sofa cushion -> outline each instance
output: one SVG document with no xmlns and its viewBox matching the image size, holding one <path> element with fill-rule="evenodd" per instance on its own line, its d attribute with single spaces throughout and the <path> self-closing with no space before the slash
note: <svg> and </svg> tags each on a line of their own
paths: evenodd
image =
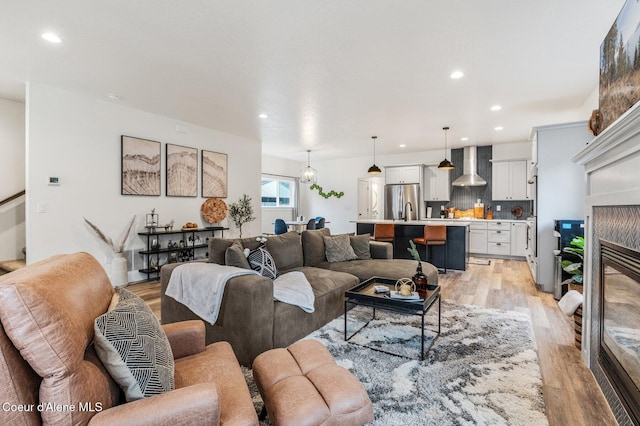
<svg viewBox="0 0 640 426">
<path fill-rule="evenodd" d="M 342 235 L 327 236 L 323 236 L 327 261 L 331 263 L 334 262 L 339 262 L 353 260 L 357 258 L 356 254 L 350 244 L 350 240 L 348 234 L 340 234 Z"/>
<path fill-rule="evenodd" d="M 258 247 L 257 249 L 250 252 L 248 258 L 247 258 L 252 270 L 258 271 L 261 275 L 271 279 L 275 279 L 277 277 L 278 273 L 277 267 L 273 258 L 270 253 L 266 249 L 262 247 Z"/>
<path fill-rule="evenodd" d="M 370 246 L 370 233 L 358 235 L 350 235 L 349 237 L 351 245 L 356 255 L 358 260 L 364 260 L 371 259 Z"/>
<path fill-rule="evenodd" d="M 323 228 L 318 230 L 309 230 L 303 231 L 301 236 L 304 254 L 304 266 L 318 266 L 327 262 L 323 237 L 330 235 L 330 228 Z"/>
<path fill-rule="evenodd" d="M 211 238 L 209 241 L 209 248 L 208 246 L 209 254 L 209 262 L 225 265 L 225 259 L 226 251 L 234 242 L 233 240 L 218 238 Z"/>
<path fill-rule="evenodd" d="M 233 266 L 246 269 L 251 269 L 251 266 L 244 252 L 243 248 L 239 242 L 235 242 L 225 250 L 225 264 L 229 266 Z"/>
<path fill-rule="evenodd" d="M 289 269 L 303 266 L 303 252 L 300 237 L 295 231 L 291 231 L 284 234 L 268 237 L 264 246 L 274 259 L 276 267 L 280 271 L 290 270 Z"/>
<path fill-rule="evenodd" d="M 231 346 L 227 341 L 209 344 L 203 352 L 175 360 L 175 381 L 177 389 L 201 383 L 215 383 L 218 388 L 218 394 L 220 405 L 220 425 L 258 425 L 257 415 L 242 371 Z M 208 419 L 202 419 L 202 423 L 207 423 Z"/>
<path fill-rule="evenodd" d="M 333 271 L 337 271 L 349 273 L 357 276 L 361 282 L 375 276 L 394 279 L 405 278 L 410 278 L 415 275 L 418 263 L 414 260 L 400 259 L 371 259 L 369 260 L 356 260 L 348 262 L 343 262 L 329 263 L 329 268 Z M 438 283 L 438 271 L 432 264 L 421 261 L 423 272 L 427 277 L 429 285 Z"/>
<path fill-rule="evenodd" d="M 97 318 L 94 323 L 95 338 L 94 343 L 99 357 L 111 375 L 124 391 L 127 402 L 174 390 L 174 360 L 170 345 L 165 333 L 151 310 L 141 298 L 124 289 L 120 289 L 119 298 L 115 307 Z"/>
</svg>

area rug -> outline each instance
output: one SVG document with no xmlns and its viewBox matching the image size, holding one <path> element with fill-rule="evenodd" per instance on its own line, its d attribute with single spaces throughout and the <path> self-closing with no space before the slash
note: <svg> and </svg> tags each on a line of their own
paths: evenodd
<svg viewBox="0 0 640 426">
<path fill-rule="evenodd" d="M 348 342 L 344 342 L 344 318 L 340 317 L 305 338 L 318 339 L 325 344 L 338 363 L 353 373 L 363 384 L 373 403 L 375 419 L 373 425 L 547 425 L 547 421 L 542 393 L 542 382 L 528 317 L 524 314 L 442 302 L 442 330 L 423 362 L 419 360 L 420 334 L 420 318 L 400 315 L 377 310 L 377 318 Z M 357 306 L 349 312 L 348 330 L 350 334 L 371 318 L 371 309 Z M 257 411 L 263 407 L 249 369 L 245 371 Z M 437 306 L 427 316 L 427 326 L 432 329 L 437 328 Z M 405 356 L 394 356 L 364 346 L 392 351 Z M 426 348 L 434 338 L 434 332 L 429 330 Z"/>
</svg>

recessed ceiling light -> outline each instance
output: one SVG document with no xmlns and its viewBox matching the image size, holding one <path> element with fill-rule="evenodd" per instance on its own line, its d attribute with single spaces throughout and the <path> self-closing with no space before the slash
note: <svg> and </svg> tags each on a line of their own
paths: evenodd
<svg viewBox="0 0 640 426">
<path fill-rule="evenodd" d="M 467 137 L 463 137 L 459 140 L 463 141 L 467 141 L 470 139 Z"/>
<path fill-rule="evenodd" d="M 462 71 L 456 70 L 450 74 L 450 78 L 453 79 L 458 79 L 464 76 L 464 74 Z"/>
<path fill-rule="evenodd" d="M 399 147 L 401 148 L 405 148 L 406 146 L 406 144 L 400 144 Z"/>
<path fill-rule="evenodd" d="M 268 118 L 268 115 L 264 113 L 260 113 L 262 114 L 259 114 L 259 118 L 265 119 Z"/>
<path fill-rule="evenodd" d="M 502 109 L 501 105 L 494 105 L 492 106 L 491 106 L 490 110 L 493 111 L 498 111 Z"/>
<path fill-rule="evenodd" d="M 43 35 L 42 33 L 42 38 L 50 42 L 55 43 L 60 43 L 61 41 L 61 40 L 56 34 L 52 33 L 44 33 Z"/>
<path fill-rule="evenodd" d="M 117 95 L 112 93 L 108 94 L 107 95 L 108 99 L 112 100 L 116 101 L 114 100 L 118 100 L 121 98 Z"/>
<path fill-rule="evenodd" d="M 500 131 L 504 129 L 504 127 L 502 126 L 497 126 L 493 128 L 495 129 L 493 130 Z"/>
</svg>

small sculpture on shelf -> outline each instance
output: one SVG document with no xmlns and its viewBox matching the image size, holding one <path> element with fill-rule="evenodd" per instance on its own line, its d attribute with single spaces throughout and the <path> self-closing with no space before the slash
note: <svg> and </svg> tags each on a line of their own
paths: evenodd
<svg viewBox="0 0 640 426">
<path fill-rule="evenodd" d="M 159 217 L 157 213 L 155 213 L 155 208 L 153 208 L 149 214 L 146 214 L 146 221 L 145 228 L 147 228 L 148 232 L 155 232 L 156 227 L 158 227 L 158 217 Z"/>
<path fill-rule="evenodd" d="M 175 222 L 173 218 L 170 222 L 162 226 L 163 228 L 164 226 L 165 231 L 172 231 L 173 229 L 174 224 Z"/>
</svg>

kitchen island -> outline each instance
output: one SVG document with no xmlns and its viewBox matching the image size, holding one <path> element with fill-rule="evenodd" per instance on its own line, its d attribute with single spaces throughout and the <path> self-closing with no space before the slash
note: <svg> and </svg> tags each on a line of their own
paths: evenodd
<svg viewBox="0 0 640 426">
<path fill-rule="evenodd" d="M 465 270 L 468 258 L 467 241 L 469 221 L 458 219 L 429 219 L 427 220 L 416 220 L 407 222 L 399 220 L 361 220 L 355 221 L 358 234 L 374 234 L 374 227 L 376 223 L 393 223 L 395 227 L 394 248 L 394 258 L 407 259 L 413 259 L 407 249 L 410 247 L 409 241 L 417 237 L 422 237 L 424 233 L 424 226 L 428 224 L 433 225 L 447 225 L 447 243 L 446 247 L 447 261 L 447 269 Z M 440 269 L 444 268 L 444 246 L 430 246 L 431 258 L 427 261 Z M 417 248 L 422 260 L 426 262 L 424 245 L 418 245 Z"/>
</svg>

